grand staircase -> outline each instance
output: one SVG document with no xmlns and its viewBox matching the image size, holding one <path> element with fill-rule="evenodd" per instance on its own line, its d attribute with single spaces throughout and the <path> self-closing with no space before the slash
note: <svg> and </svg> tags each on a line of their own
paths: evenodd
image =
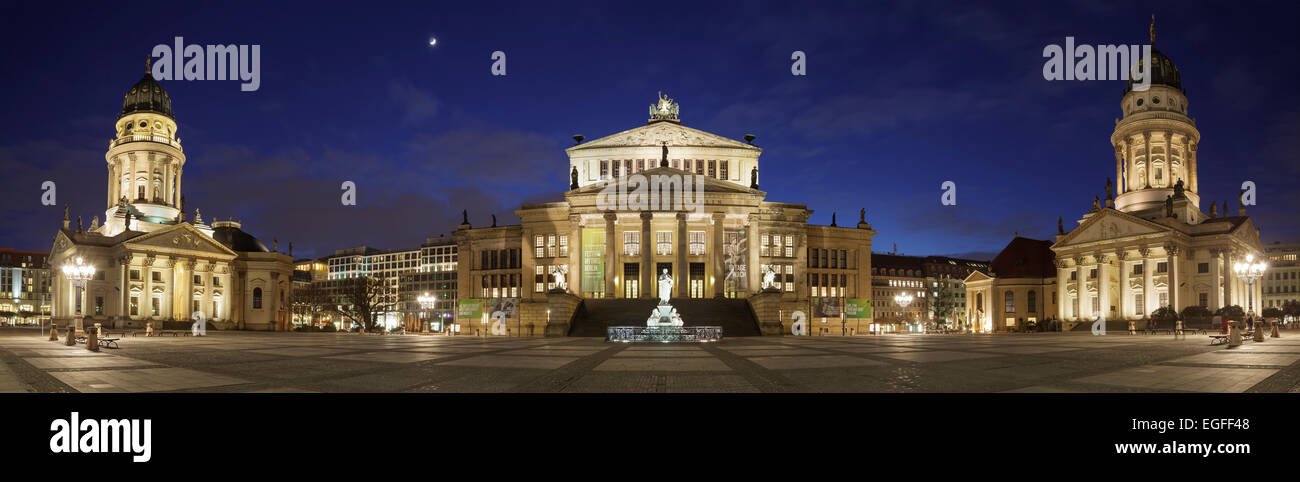
<svg viewBox="0 0 1300 482">
<path fill-rule="evenodd" d="M 721 326 L 725 337 L 760 335 L 758 323 L 747 301 L 742 299 L 699 299 L 675 298 L 670 301 L 681 316 L 685 326 Z M 612 326 L 645 326 L 647 319 L 658 302 L 658 299 L 584 299 L 575 314 L 569 336 L 606 336 L 606 328 Z"/>
</svg>

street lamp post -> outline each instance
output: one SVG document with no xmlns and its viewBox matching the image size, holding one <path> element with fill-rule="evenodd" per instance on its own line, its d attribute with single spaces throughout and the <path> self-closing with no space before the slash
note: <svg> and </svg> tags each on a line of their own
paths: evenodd
<svg viewBox="0 0 1300 482">
<path fill-rule="evenodd" d="M 84 294 L 86 282 L 90 280 L 94 275 L 95 269 L 92 265 L 84 263 L 82 257 L 77 257 L 71 262 L 66 262 L 61 269 L 65 277 L 73 288 L 72 295 L 78 298 L 73 300 L 74 320 L 70 325 L 70 330 L 74 330 L 82 327 L 82 317 L 85 307 L 83 302 L 80 310 L 77 309 L 77 302 L 82 301 Z"/>
<path fill-rule="evenodd" d="M 1247 313 L 1251 313 L 1252 319 L 1255 312 L 1253 294 L 1253 284 L 1262 277 L 1269 265 L 1264 261 L 1254 262 L 1253 254 L 1248 254 L 1244 262 L 1240 262 L 1234 263 L 1233 267 L 1234 273 L 1248 285 L 1248 300 Z"/>
<path fill-rule="evenodd" d="M 425 321 L 423 320 L 428 316 L 428 312 L 436 307 L 437 298 L 436 295 L 431 296 L 426 292 L 417 298 L 417 300 L 422 309 L 421 317 L 421 331 L 423 331 Z"/>
<path fill-rule="evenodd" d="M 913 297 L 908 293 L 905 292 L 895 296 L 894 299 L 897 305 L 904 309 L 903 316 L 904 314 L 904 324 L 907 324 L 907 315 L 906 308 L 913 302 Z"/>
</svg>

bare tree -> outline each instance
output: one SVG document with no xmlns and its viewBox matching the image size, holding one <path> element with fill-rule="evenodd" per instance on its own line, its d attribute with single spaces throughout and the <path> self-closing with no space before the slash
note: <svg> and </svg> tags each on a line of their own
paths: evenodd
<svg viewBox="0 0 1300 482">
<path fill-rule="evenodd" d="M 956 288 L 949 279 L 941 279 L 939 285 L 929 301 L 930 308 L 935 320 L 935 323 L 941 326 L 953 315 L 958 301 L 958 293 Z"/>
<path fill-rule="evenodd" d="M 334 302 L 331 306 L 335 312 L 359 322 L 368 330 L 373 330 L 375 323 L 375 315 L 390 303 L 382 302 L 385 291 L 385 286 L 381 280 L 371 277 L 358 277 L 344 280 Z"/>
<path fill-rule="evenodd" d="M 294 290 L 293 300 L 295 307 L 300 307 L 308 314 L 310 326 L 315 326 L 318 314 L 322 311 L 331 311 L 335 303 L 321 282 L 311 282 L 301 289 Z"/>
</svg>

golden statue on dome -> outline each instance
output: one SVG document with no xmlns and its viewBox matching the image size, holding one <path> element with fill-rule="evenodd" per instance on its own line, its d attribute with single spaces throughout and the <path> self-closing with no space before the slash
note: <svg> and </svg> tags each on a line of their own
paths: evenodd
<svg viewBox="0 0 1300 482">
<path fill-rule="evenodd" d="M 679 120 L 679 104 L 659 91 L 658 103 L 650 105 L 649 112 L 651 122 L 664 120 L 678 122 Z"/>
</svg>

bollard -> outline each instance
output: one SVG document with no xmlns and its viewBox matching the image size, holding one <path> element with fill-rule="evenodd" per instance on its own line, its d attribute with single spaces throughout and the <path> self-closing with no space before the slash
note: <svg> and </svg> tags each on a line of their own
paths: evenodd
<svg viewBox="0 0 1300 482">
<path fill-rule="evenodd" d="M 1231 322 L 1229 325 L 1229 331 L 1228 346 L 1231 347 L 1239 346 L 1243 343 L 1242 339 L 1241 334 L 1235 322 Z"/>
<path fill-rule="evenodd" d="M 1174 332 L 1174 339 L 1177 340 L 1180 336 L 1185 340 L 1185 334 L 1183 326 L 1183 321 L 1177 319 Z"/>
<path fill-rule="evenodd" d="M 75 327 L 74 323 L 70 322 L 69 324 L 68 331 L 64 344 L 67 346 L 75 346 Z"/>
<path fill-rule="evenodd" d="M 1265 338 L 1264 334 L 1266 329 L 1262 325 L 1262 323 L 1256 322 L 1255 324 L 1254 322 L 1253 339 L 1256 342 L 1264 342 Z"/>
<path fill-rule="evenodd" d="M 1271 332 L 1271 337 L 1274 338 L 1279 338 L 1280 336 L 1278 327 L 1278 323 L 1275 321 L 1271 323 L 1272 327 Z"/>
<path fill-rule="evenodd" d="M 146 324 L 146 337 L 150 337 L 155 336 L 155 335 L 151 321 Z"/>
<path fill-rule="evenodd" d="M 57 330 L 57 325 L 51 323 L 51 328 L 49 341 L 58 341 Z"/>
<path fill-rule="evenodd" d="M 1128 324 L 1128 330 L 1130 335 L 1136 335 L 1135 322 L 1136 321 L 1129 321 Z"/>
<path fill-rule="evenodd" d="M 98 339 L 97 335 L 101 324 L 97 323 L 94 326 L 86 327 L 86 348 L 88 351 L 95 352 L 99 351 Z"/>
</svg>

